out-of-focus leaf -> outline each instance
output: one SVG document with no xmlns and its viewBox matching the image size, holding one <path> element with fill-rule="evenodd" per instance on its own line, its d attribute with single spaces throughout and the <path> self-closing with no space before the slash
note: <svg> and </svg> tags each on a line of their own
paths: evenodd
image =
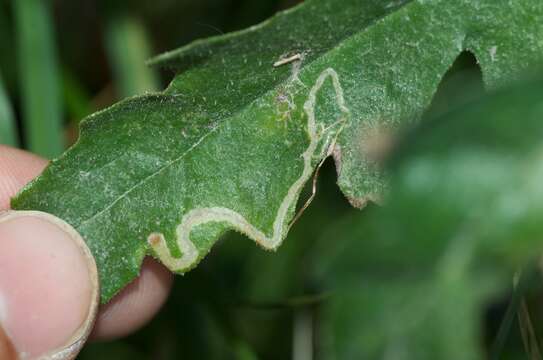
<svg viewBox="0 0 543 360">
<path fill-rule="evenodd" d="M 325 341 L 329 359 L 482 359 L 480 322 L 482 306 L 493 296 L 509 287 L 514 271 L 535 261 L 543 249 L 541 218 L 543 214 L 543 145 L 543 79 L 506 91 L 501 91 L 484 100 L 425 124 L 408 136 L 391 163 L 391 192 L 386 205 L 379 209 L 373 207 L 364 214 L 355 214 L 329 231 L 334 237 L 334 246 L 329 245 L 329 235 L 321 243 L 319 260 L 315 265 L 315 270 L 334 294 L 324 307 Z"/>
</svg>

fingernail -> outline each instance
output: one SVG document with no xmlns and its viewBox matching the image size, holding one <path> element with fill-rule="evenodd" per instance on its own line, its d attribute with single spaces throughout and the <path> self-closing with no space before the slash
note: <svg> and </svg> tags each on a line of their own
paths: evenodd
<svg viewBox="0 0 543 360">
<path fill-rule="evenodd" d="M 95 262 L 88 248 L 79 234 L 67 223 L 49 214 L 31 211 L 25 212 L 9 211 L 0 215 L 0 325 L 20 359 L 53 359 L 58 360 L 73 359 L 82 347 L 92 328 L 98 306 L 98 276 Z"/>
</svg>

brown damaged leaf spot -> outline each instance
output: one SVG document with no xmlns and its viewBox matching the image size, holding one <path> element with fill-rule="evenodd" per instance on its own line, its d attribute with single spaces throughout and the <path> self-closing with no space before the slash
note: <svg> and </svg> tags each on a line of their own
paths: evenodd
<svg viewBox="0 0 543 360">
<path fill-rule="evenodd" d="M 333 149 L 332 153 L 332 157 L 334 161 L 337 175 L 338 177 L 341 175 L 342 167 L 342 150 L 340 145 L 336 144 Z"/>
<path fill-rule="evenodd" d="M 148 243 L 152 246 L 155 246 L 159 244 L 161 240 L 161 236 L 158 234 L 154 233 L 150 235 L 148 239 Z"/>
<path fill-rule="evenodd" d="M 372 127 L 362 128 L 360 132 L 360 136 L 359 151 L 361 152 L 362 158 L 374 165 L 382 165 L 393 149 L 396 143 L 396 131 L 387 126 L 374 126 Z"/>
<path fill-rule="evenodd" d="M 369 195 L 361 198 L 347 197 L 347 199 L 352 206 L 358 209 L 363 209 L 371 203 L 373 203 L 377 205 L 382 205 L 383 201 L 381 196 L 376 194 L 371 194 Z"/>
</svg>

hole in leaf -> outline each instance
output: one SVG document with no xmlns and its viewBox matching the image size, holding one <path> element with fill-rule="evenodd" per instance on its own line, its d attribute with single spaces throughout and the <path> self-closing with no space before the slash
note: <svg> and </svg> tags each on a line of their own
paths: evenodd
<svg viewBox="0 0 543 360">
<path fill-rule="evenodd" d="M 426 112 L 426 118 L 433 118 L 444 114 L 457 107 L 459 107 L 480 97 L 485 92 L 481 69 L 474 54 L 468 51 L 463 51 L 453 64 L 449 71 L 446 73 L 441 82 L 429 108 Z"/>
</svg>

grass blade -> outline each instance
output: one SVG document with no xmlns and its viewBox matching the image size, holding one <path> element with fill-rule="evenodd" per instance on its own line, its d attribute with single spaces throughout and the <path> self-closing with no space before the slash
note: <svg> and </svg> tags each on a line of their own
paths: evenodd
<svg viewBox="0 0 543 360">
<path fill-rule="evenodd" d="M 542 360 L 541 349 L 540 351 L 539 343 L 528 308 L 527 304 L 525 299 L 523 298 L 521 302 L 520 307 L 518 313 L 519 324 L 524 345 L 528 356 L 530 360 Z"/>
<path fill-rule="evenodd" d="M 49 11 L 50 2 L 42 0 L 18 0 L 13 2 L 15 15 L 18 45 L 19 71 L 23 117 L 23 126 L 28 149 L 47 158 L 51 158 L 60 154 L 64 147 L 62 129 L 62 113 L 60 99 L 60 80 L 54 36 Z"/>
<path fill-rule="evenodd" d="M 142 23 L 136 18 L 123 15 L 110 16 L 107 26 L 106 33 L 106 39 L 108 54 L 112 67 L 113 75 L 115 80 L 118 96 L 123 97 L 127 97 L 132 96 L 150 91 L 155 91 L 159 89 L 159 81 L 156 72 L 144 64 L 150 58 L 151 52 L 145 29 Z"/>
<path fill-rule="evenodd" d="M 70 70 L 65 67 L 62 72 L 62 89 L 63 99 L 66 109 L 66 113 L 69 119 L 73 124 L 77 125 L 82 119 L 91 114 L 94 110 L 91 97 L 86 91 L 86 90 Z"/>
<path fill-rule="evenodd" d="M 18 146 L 18 139 L 16 130 L 15 121 L 11 105 L 6 91 L 4 87 L 3 82 L 1 75 L 0 76 L 0 144 L 3 144 L 13 146 Z"/>
</svg>

